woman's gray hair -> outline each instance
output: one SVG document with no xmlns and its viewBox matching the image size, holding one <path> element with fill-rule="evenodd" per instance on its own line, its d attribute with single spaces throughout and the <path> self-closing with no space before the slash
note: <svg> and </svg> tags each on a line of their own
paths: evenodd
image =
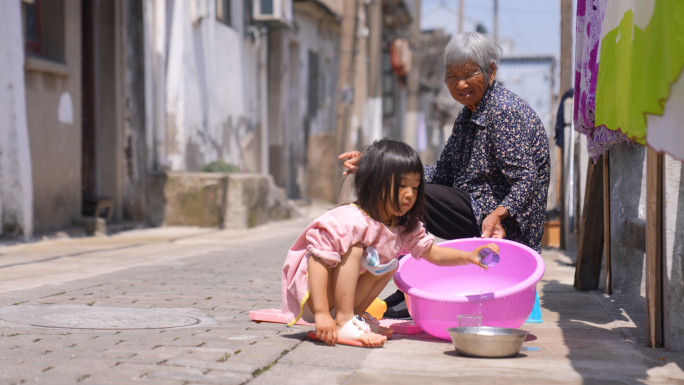
<svg viewBox="0 0 684 385">
<path fill-rule="evenodd" d="M 445 69 L 451 66 L 460 66 L 470 62 L 475 63 L 485 78 L 489 78 L 492 72 L 489 66 L 492 62 L 495 68 L 498 68 L 498 63 L 502 54 L 502 50 L 500 46 L 490 40 L 482 34 L 477 32 L 463 32 L 451 38 L 444 51 L 444 63 Z"/>
</svg>

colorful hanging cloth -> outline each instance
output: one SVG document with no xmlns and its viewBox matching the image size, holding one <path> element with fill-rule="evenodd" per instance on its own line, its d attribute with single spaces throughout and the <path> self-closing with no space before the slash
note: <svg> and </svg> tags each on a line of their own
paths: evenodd
<svg viewBox="0 0 684 385">
<path fill-rule="evenodd" d="M 587 136 L 588 155 L 596 162 L 599 156 L 607 151 L 611 145 L 628 139 L 621 132 L 609 130 L 605 126 L 595 125 L 596 105 L 596 88 L 599 72 L 599 50 L 603 18 L 604 18 L 607 0 L 577 0 L 576 36 L 575 61 L 575 87 L 573 117 L 575 121 L 575 130 Z"/>
<path fill-rule="evenodd" d="M 684 114 L 684 85 L 679 85 L 684 63 L 684 2 L 680 0 L 625 0 L 608 2 L 604 0 L 578 0 L 577 22 L 576 70 L 575 77 L 576 91 L 574 116 L 577 130 L 587 135 L 589 155 L 595 160 L 613 144 L 625 140 L 652 145 L 656 150 L 665 151 L 684 161 L 684 134 L 681 122 Z"/>
</svg>

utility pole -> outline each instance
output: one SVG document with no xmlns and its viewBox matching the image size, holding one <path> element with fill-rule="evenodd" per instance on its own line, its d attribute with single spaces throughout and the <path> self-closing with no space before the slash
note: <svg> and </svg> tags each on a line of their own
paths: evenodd
<svg viewBox="0 0 684 385">
<path fill-rule="evenodd" d="M 345 91 L 345 98 L 339 98 L 337 105 L 335 149 L 337 155 L 349 150 L 350 114 L 355 92 L 354 90 L 356 71 L 357 39 L 359 0 L 344 2 L 342 23 L 341 28 L 340 53 L 340 64 L 338 82 L 338 89 Z M 335 175 L 331 176 L 331 184 L 339 186 L 342 179 L 342 163 L 338 162 Z M 336 198 L 331 200 L 336 202 Z"/>
<path fill-rule="evenodd" d="M 493 0 L 494 2 L 494 21 L 493 19 L 494 42 L 498 44 L 498 0 Z"/>
<path fill-rule="evenodd" d="M 560 87 L 558 95 L 558 103 L 560 103 L 560 99 L 565 92 L 572 87 L 572 83 L 571 78 L 574 73 L 571 60 L 573 51 L 573 35 L 572 31 L 573 13 L 573 0 L 560 0 L 561 16 L 560 31 L 561 35 L 560 70 Z M 566 229 L 565 217 L 564 196 L 565 182 L 564 149 L 557 146 L 557 170 L 556 175 L 557 179 L 556 183 L 557 189 L 557 201 L 560 207 L 561 228 L 560 231 L 560 249 L 567 249 L 566 231 L 572 229 Z M 566 146 L 574 145 L 574 143 L 566 143 Z"/>
<path fill-rule="evenodd" d="M 458 32 L 459 34 L 463 32 L 463 20 L 464 8 L 464 4 L 465 0 L 459 0 L 458 22 Z"/>
<path fill-rule="evenodd" d="M 420 43 L 421 34 L 420 25 L 420 10 L 421 0 L 408 0 L 413 1 L 415 13 L 411 25 L 409 41 L 409 46 L 413 52 L 412 56 L 411 69 L 407 76 L 406 82 L 407 96 L 407 100 L 406 123 L 404 129 L 404 141 L 418 150 L 418 130 L 420 123 L 425 118 L 419 112 L 419 92 L 420 86 L 419 82 L 420 74 L 420 55 L 416 54 L 421 50 Z"/>
<path fill-rule="evenodd" d="M 368 50 L 369 54 L 368 63 L 368 97 L 365 114 L 369 114 L 363 118 L 368 119 L 369 123 L 367 129 L 367 137 L 364 137 L 364 144 L 369 144 L 374 140 L 382 138 L 382 98 L 383 94 L 382 85 L 382 64 L 383 46 L 382 35 L 383 17 L 382 0 L 372 0 L 367 6 L 367 20 L 370 31 L 368 37 Z"/>
<path fill-rule="evenodd" d="M 573 70 L 571 61 L 573 52 L 573 37 L 572 24 L 574 16 L 573 13 L 573 0 L 561 0 L 561 35 L 560 82 L 559 98 L 569 89 L 572 87 L 572 76 L 574 72 Z"/>
</svg>

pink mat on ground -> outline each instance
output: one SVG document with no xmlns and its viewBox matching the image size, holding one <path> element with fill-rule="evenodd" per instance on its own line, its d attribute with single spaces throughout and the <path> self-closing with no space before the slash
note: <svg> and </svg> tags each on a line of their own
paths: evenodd
<svg viewBox="0 0 684 385">
<path fill-rule="evenodd" d="M 423 332 L 413 321 L 409 321 L 397 319 L 381 319 L 380 322 L 381 326 L 392 329 L 394 334 L 404 334 L 408 335 Z M 249 312 L 249 318 L 256 322 L 286 323 L 279 309 L 263 309 L 261 310 L 254 310 Z M 296 325 L 301 325 L 314 326 L 314 324 L 307 322 L 302 319 L 297 321 Z"/>
</svg>

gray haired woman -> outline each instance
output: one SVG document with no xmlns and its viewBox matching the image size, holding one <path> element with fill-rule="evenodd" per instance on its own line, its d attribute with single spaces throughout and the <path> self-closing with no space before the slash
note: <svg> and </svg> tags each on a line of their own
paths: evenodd
<svg viewBox="0 0 684 385">
<path fill-rule="evenodd" d="M 541 120 L 532 108 L 521 98 L 497 83 L 495 78 L 502 49 L 480 33 L 466 32 L 451 38 L 444 51 L 445 82 L 452 97 L 464 106 L 455 121 L 452 133 L 435 165 L 424 167 L 428 210 L 426 225 L 428 232 L 445 239 L 476 237 L 506 238 L 526 245 L 540 253 L 549 183 L 550 165 L 548 140 Z M 354 173 L 360 154 L 357 150 L 339 155 L 348 169 L 346 173 Z"/>
</svg>

